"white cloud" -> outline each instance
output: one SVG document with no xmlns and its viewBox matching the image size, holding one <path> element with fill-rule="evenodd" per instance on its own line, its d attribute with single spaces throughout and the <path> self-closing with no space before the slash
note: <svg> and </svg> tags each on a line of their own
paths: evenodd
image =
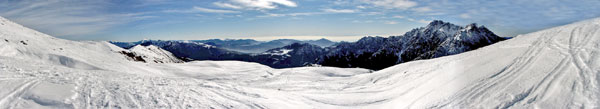
<svg viewBox="0 0 600 109">
<path fill-rule="evenodd" d="M 265 13 L 265 15 L 257 16 L 258 17 L 281 17 L 290 16 L 294 17 L 299 16 L 307 16 L 314 15 L 327 14 L 323 12 L 306 12 L 304 13 L 293 13 L 281 14 L 269 13 Z"/>
<path fill-rule="evenodd" d="M 462 13 L 464 14 L 460 14 L 459 17 L 461 18 L 468 19 L 472 17 L 467 13 Z"/>
<path fill-rule="evenodd" d="M 182 10 L 166 10 L 162 12 L 171 13 L 241 13 L 238 11 L 229 10 L 213 9 L 205 8 L 201 7 L 195 6 L 190 9 Z"/>
<path fill-rule="evenodd" d="M 367 7 L 363 6 L 356 6 L 356 8 L 361 9 L 365 9 Z"/>
<path fill-rule="evenodd" d="M 380 6 L 385 8 L 396 9 L 407 9 L 412 7 L 417 6 L 417 2 L 412 1 L 408 0 L 362 0 L 362 2 L 369 4 L 375 5 L 376 6 Z"/>
<path fill-rule="evenodd" d="M 351 2 L 353 1 L 347 0 L 329 0 L 327 1 L 331 1 L 332 4 L 337 5 L 346 5 L 353 4 Z"/>
<path fill-rule="evenodd" d="M 200 12 L 213 13 L 240 13 L 237 11 L 225 10 L 215 9 L 211 9 L 199 7 L 193 7 L 193 9 Z"/>
<path fill-rule="evenodd" d="M 289 16 L 293 17 L 300 16 L 305 16 L 318 15 L 327 14 L 344 13 L 354 13 L 358 12 L 356 10 L 344 9 L 333 9 L 327 8 L 329 9 L 322 9 L 322 12 L 310 12 L 292 13 L 277 14 L 273 13 L 265 13 L 265 15 L 256 16 L 259 17 L 282 17 Z"/>
<path fill-rule="evenodd" d="M 305 16 L 318 15 L 327 14 L 344 13 L 356 13 L 357 11 L 358 10 L 344 9 L 333 9 L 327 8 L 329 9 L 322 9 L 322 12 L 311 12 L 293 13 L 276 14 L 274 13 L 265 13 L 265 15 L 257 16 L 258 17 L 281 17 L 290 16 L 294 17 L 299 16 Z"/>
<path fill-rule="evenodd" d="M 229 3 L 219 2 L 214 2 L 213 4 L 220 7 L 225 8 L 238 9 L 242 9 L 242 7 L 240 6 L 234 5 Z"/>
<path fill-rule="evenodd" d="M 323 14 L 325 13 L 317 12 L 308 12 L 304 13 L 291 13 L 286 15 L 293 16 L 307 16 L 314 15 Z"/>
<path fill-rule="evenodd" d="M 321 9 L 325 12 L 332 13 L 355 13 L 356 11 L 357 10 L 345 9 Z"/>
<path fill-rule="evenodd" d="M 395 15 L 397 16 L 393 16 L 393 18 L 405 18 L 405 16 Z"/>
<path fill-rule="evenodd" d="M 255 10 L 270 9 L 274 9 L 278 8 L 278 4 L 279 5 L 290 7 L 297 7 L 297 4 L 294 2 L 290 0 L 230 0 L 227 2 L 216 2 L 212 4 L 215 4 L 217 6 L 226 8 L 239 9 L 248 9 Z"/>
<path fill-rule="evenodd" d="M 270 13 L 266 13 L 266 15 L 256 16 L 259 17 L 279 17 L 288 16 L 285 14 L 278 14 Z"/>
<path fill-rule="evenodd" d="M 369 16 L 378 15 L 382 15 L 385 13 L 381 12 L 363 12 L 359 15 L 364 16 Z"/>
<path fill-rule="evenodd" d="M 406 17 L 404 16 L 397 15 L 392 17 L 393 18 L 404 19 L 412 22 L 425 23 L 426 24 L 432 21 L 425 20 L 423 19 L 417 20 L 413 18 Z"/>
<path fill-rule="evenodd" d="M 417 22 L 427 24 L 431 22 L 431 21 L 426 20 L 422 19 L 419 20 L 415 22 Z"/>
<path fill-rule="evenodd" d="M 416 8 L 411 9 L 416 12 L 428 12 L 433 11 L 431 8 L 427 7 L 420 7 Z"/>
<path fill-rule="evenodd" d="M 18 23 L 26 26 L 54 36 L 65 37 L 73 37 L 94 34 L 108 29 L 117 26 L 131 22 L 146 19 L 154 18 L 157 16 L 149 16 L 148 13 L 110 13 L 105 11 L 107 5 L 115 5 L 105 1 L 81 1 L 75 0 L 71 1 L 65 0 L 45 0 L 41 1 L 2 1 L 0 4 L 11 4 L 7 6 L 0 6 L 0 15 Z"/>
<path fill-rule="evenodd" d="M 447 14 L 443 12 L 442 12 L 431 12 L 427 13 L 422 13 L 418 15 L 434 16 L 445 15 Z"/>
<path fill-rule="evenodd" d="M 372 20 L 367 20 L 363 21 L 359 20 L 353 20 L 352 23 L 371 23 L 375 21 Z"/>
<path fill-rule="evenodd" d="M 398 22 L 394 21 L 386 21 L 383 23 L 388 24 L 398 24 Z"/>
</svg>

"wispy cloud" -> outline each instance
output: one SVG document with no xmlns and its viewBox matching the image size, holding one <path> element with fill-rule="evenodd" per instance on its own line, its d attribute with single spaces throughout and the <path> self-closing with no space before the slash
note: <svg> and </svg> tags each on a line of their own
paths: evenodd
<svg viewBox="0 0 600 109">
<path fill-rule="evenodd" d="M 279 14 L 269 13 L 264 14 L 266 15 L 261 15 L 256 17 L 282 17 L 290 15 L 288 14 Z"/>
<path fill-rule="evenodd" d="M 228 0 L 230 1 L 222 2 L 214 2 L 213 4 L 217 6 L 225 8 L 240 9 L 248 9 L 257 10 L 270 9 L 274 9 L 278 8 L 278 5 L 280 5 L 288 7 L 297 7 L 297 4 L 294 2 L 290 0 Z"/>
<path fill-rule="evenodd" d="M 381 12 L 360 12 L 360 14 L 358 15 L 363 16 L 367 16 L 382 15 L 386 13 Z"/>
<path fill-rule="evenodd" d="M 213 9 L 198 7 L 193 7 L 193 11 L 201 12 L 212 13 L 239 13 L 238 11 L 224 10 L 217 9 Z"/>
<path fill-rule="evenodd" d="M 162 12 L 173 13 L 241 13 L 238 11 L 229 10 L 215 9 L 204 8 L 202 7 L 195 6 L 190 9 L 180 10 L 166 10 Z"/>
<path fill-rule="evenodd" d="M 398 24 L 398 22 L 396 21 L 386 21 L 383 23 L 388 24 Z"/>
<path fill-rule="evenodd" d="M 145 13 L 110 13 L 105 11 L 107 6 L 113 5 L 111 3 L 103 1 L 80 1 L 58 0 L 44 0 L 40 1 L 1 1 L 0 3 L 8 6 L 0 6 L 0 15 L 24 25 L 41 31 L 54 36 L 67 36 L 71 37 L 92 34 L 120 25 L 139 20 L 147 19 L 157 17 L 155 16 L 150 16 Z"/>
<path fill-rule="evenodd" d="M 371 23 L 375 21 L 372 20 L 367 20 L 363 21 L 359 20 L 353 20 L 352 23 Z"/>
<path fill-rule="evenodd" d="M 320 12 L 304 12 L 300 13 L 287 13 L 283 14 L 269 13 L 265 13 L 265 15 L 256 16 L 259 17 L 284 17 L 289 16 L 293 17 L 300 16 L 308 16 L 315 15 L 326 14 L 328 13 Z"/>
<path fill-rule="evenodd" d="M 405 16 L 395 15 L 397 16 L 393 16 L 393 18 L 405 18 Z"/>
<path fill-rule="evenodd" d="M 353 13 L 358 12 L 356 10 L 346 9 L 333 9 L 327 8 L 329 9 L 321 9 L 325 12 L 332 13 Z"/>
<path fill-rule="evenodd" d="M 242 6 L 234 5 L 230 3 L 218 2 L 216 2 L 212 3 L 216 6 L 224 8 L 238 9 L 242 9 L 243 7 Z"/>
<path fill-rule="evenodd" d="M 595 16 L 600 15 L 600 12 L 591 10 L 599 10 L 600 1 L 594 0 L 573 0 L 569 1 L 551 0 L 523 0 L 501 1 L 490 1 L 484 0 L 482 1 L 463 1 L 441 2 L 436 2 L 422 3 L 423 5 L 432 9 L 436 9 L 435 12 L 447 13 L 449 15 L 454 15 L 454 17 L 473 22 L 477 22 L 490 24 L 507 25 L 519 25 L 537 26 L 541 25 L 542 22 L 547 22 L 550 20 L 562 20 L 568 22 L 583 19 L 582 16 L 590 15 Z M 495 22 L 503 22 L 501 23 L 493 23 Z"/>
<path fill-rule="evenodd" d="M 206 0 L 184 1 L 162 0 L 128 0 L 124 1 L 106 0 L 0 0 L 0 15 L 24 25 L 51 35 L 72 39 L 79 39 L 70 37 L 78 36 L 87 37 L 91 39 L 98 37 L 141 36 L 148 34 L 158 34 L 176 37 L 176 35 L 185 35 L 202 37 L 207 36 L 217 36 L 235 33 L 246 37 L 246 33 L 253 32 L 263 35 L 272 35 L 274 31 L 286 31 L 276 35 L 285 35 L 289 33 L 295 33 L 299 35 L 313 33 L 320 30 L 324 35 L 331 34 L 353 34 L 373 32 L 379 34 L 393 33 L 421 25 L 435 19 L 444 20 L 458 24 L 475 23 L 484 24 L 502 36 L 510 36 L 576 21 L 600 16 L 600 0 L 571 0 L 567 1 L 555 0 L 407 0 Z M 380 28 L 358 29 L 365 26 L 372 26 L 387 25 Z M 204 36 L 198 36 L 199 32 L 197 28 L 202 28 Z M 242 29 L 231 30 L 231 26 L 237 26 Z M 209 22 L 214 25 L 201 25 Z M 299 25 L 291 27 L 280 25 Z M 317 29 L 313 27 L 321 27 L 326 29 Z M 345 21 L 349 24 L 339 24 Z M 138 27 L 143 29 L 133 30 Z M 341 28 L 327 30 L 329 28 Z M 171 29 L 163 29 L 167 27 Z"/>
<path fill-rule="evenodd" d="M 408 21 L 422 23 L 426 24 L 430 22 L 431 22 L 431 21 L 423 19 L 416 20 L 416 19 L 403 16 L 397 15 L 392 17 L 393 18 L 400 19 L 404 19 Z"/>
<path fill-rule="evenodd" d="M 360 0 L 365 3 L 370 4 L 377 6 L 380 6 L 385 8 L 394 9 L 407 9 L 418 5 L 418 3 L 413 1 L 407 0 Z"/>
<path fill-rule="evenodd" d="M 306 16 L 319 15 L 328 14 L 345 13 L 354 13 L 358 12 L 357 10 L 345 9 L 334 9 L 329 8 L 325 9 L 321 9 L 321 11 L 319 12 L 308 12 L 290 13 L 284 13 L 280 14 L 272 13 L 265 13 L 265 15 L 256 16 L 259 17 L 284 17 L 288 16 L 293 17 L 302 16 Z"/>
<path fill-rule="evenodd" d="M 466 13 L 461 14 L 459 16 L 460 18 L 467 19 L 471 18 L 470 14 Z"/>
<path fill-rule="evenodd" d="M 429 7 L 419 7 L 417 8 L 413 8 L 412 10 L 416 12 L 427 12 L 434 11 Z"/>
<path fill-rule="evenodd" d="M 409 21 L 416 22 L 426 24 L 432 22 L 427 20 L 421 19 L 417 20 L 412 18 L 407 18 L 405 19 Z"/>
<path fill-rule="evenodd" d="M 431 22 L 432 21 L 422 19 L 418 19 L 420 20 L 415 21 L 420 23 L 427 24 Z"/>
</svg>

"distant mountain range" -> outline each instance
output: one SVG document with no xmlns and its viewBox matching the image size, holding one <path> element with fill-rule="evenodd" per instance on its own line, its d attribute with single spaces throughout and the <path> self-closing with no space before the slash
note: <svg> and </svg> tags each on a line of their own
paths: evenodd
<svg viewBox="0 0 600 109">
<path fill-rule="evenodd" d="M 307 43 L 317 45 L 321 47 L 328 47 L 333 45 L 337 42 L 334 42 L 323 38 L 318 40 L 306 40 L 284 39 L 280 39 L 269 41 L 258 41 L 251 39 L 226 39 L 224 40 L 220 39 L 198 40 L 185 40 L 188 42 L 196 42 L 214 46 L 224 49 L 238 52 L 247 53 L 261 53 L 266 51 L 270 49 L 281 47 L 295 43 Z M 126 48 L 130 48 L 134 46 L 142 43 L 149 40 L 143 40 L 135 42 L 110 42 L 120 47 Z"/>
<path fill-rule="evenodd" d="M 125 48 L 130 48 L 137 45 L 144 45 L 142 46 L 154 45 L 170 52 L 177 57 L 187 61 L 196 60 L 235 60 L 260 63 L 266 65 L 276 68 L 298 67 L 316 64 L 326 66 L 330 66 L 350 68 L 357 67 L 377 70 L 401 63 L 416 60 L 427 59 L 456 54 L 472 50 L 501 41 L 506 39 L 496 35 L 484 26 L 477 26 L 477 24 L 471 24 L 464 26 L 459 26 L 446 22 L 435 20 L 426 26 L 414 29 L 400 36 L 380 37 L 364 37 L 355 42 L 343 42 L 337 43 L 324 39 L 304 41 L 289 39 L 282 39 L 263 42 L 250 39 L 226 40 L 215 39 L 207 40 L 188 40 L 184 41 L 166 40 L 144 40 L 136 42 L 110 42 L 116 45 Z"/>
<path fill-rule="evenodd" d="M 347 67 L 357 67 L 373 69 L 382 69 L 397 64 L 414 60 L 429 59 L 444 56 L 456 54 L 472 50 L 501 41 L 506 39 L 496 35 L 485 27 L 474 24 L 470 24 L 464 27 L 445 22 L 438 20 L 433 21 L 425 27 L 417 28 L 410 31 L 401 36 L 391 36 L 387 38 L 381 37 L 365 37 L 354 43 L 341 43 L 329 48 L 329 52 L 316 63 L 326 66 Z"/>
<path fill-rule="evenodd" d="M 144 47 L 147 46 L 156 46 L 172 53 L 176 57 L 185 61 L 202 60 L 235 60 L 260 63 L 266 65 L 276 68 L 283 68 L 303 66 L 314 64 L 326 51 L 320 46 L 307 43 L 299 43 L 294 40 L 285 40 L 294 42 L 286 42 L 291 44 L 276 48 L 271 49 L 260 53 L 246 53 L 222 48 L 209 44 L 214 42 L 199 43 L 201 41 L 185 41 L 163 40 L 144 40 L 136 42 L 110 42 L 121 47 L 130 49 L 131 50 L 140 46 Z M 240 41 L 241 43 L 241 40 L 234 41 L 229 39 L 228 43 Z M 271 42 L 283 42 L 284 40 L 279 40 L 277 41 L 268 41 Z M 138 55 L 133 55 L 132 60 Z M 162 57 L 168 57 L 167 55 Z"/>
</svg>

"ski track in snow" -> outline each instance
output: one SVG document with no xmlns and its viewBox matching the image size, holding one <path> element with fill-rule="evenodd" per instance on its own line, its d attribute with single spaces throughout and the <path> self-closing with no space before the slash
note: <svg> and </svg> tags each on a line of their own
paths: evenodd
<svg viewBox="0 0 600 109">
<path fill-rule="evenodd" d="M 57 39 L 29 29 L 0 18 L 0 22 L 6 25 L 0 26 L 0 78 L 0 108 L 598 108 L 600 93 L 599 84 L 600 60 L 600 19 L 594 19 L 523 35 L 485 47 L 456 55 L 404 63 L 371 73 L 367 69 L 353 68 L 308 67 L 277 69 L 254 63 L 231 61 L 199 61 L 184 63 L 171 63 L 159 64 L 127 61 L 126 57 L 115 51 L 124 50 L 105 42 L 80 42 Z M 62 55 L 66 58 L 55 58 Z"/>
<path fill-rule="evenodd" d="M 9 101 L 21 96 L 22 96 L 22 94 L 33 86 L 35 86 L 37 82 L 38 81 L 32 80 L 28 81 L 23 84 L 20 84 L 20 87 L 17 88 L 9 93 L 0 100 L 0 105 L 5 106 L 9 105 Z"/>
</svg>

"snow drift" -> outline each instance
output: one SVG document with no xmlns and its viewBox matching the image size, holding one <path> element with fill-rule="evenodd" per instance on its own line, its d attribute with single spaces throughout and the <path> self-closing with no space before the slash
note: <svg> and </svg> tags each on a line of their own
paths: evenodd
<svg viewBox="0 0 600 109">
<path fill-rule="evenodd" d="M 0 108 L 599 108 L 599 100 L 600 42 L 600 19 L 593 19 L 523 35 L 469 52 L 434 59 L 414 61 L 397 65 L 375 72 L 364 69 L 348 69 L 328 67 L 307 67 L 283 69 L 275 69 L 255 63 L 232 61 L 197 61 L 186 63 L 173 63 L 159 64 L 132 62 L 117 52 L 123 50 L 106 42 L 81 42 L 58 39 L 18 25 L 0 17 L 0 86 Z M 73 67 L 69 64 L 61 64 L 61 59 L 53 59 L 51 55 L 68 57 L 74 64 L 94 66 L 94 70 L 84 67 Z"/>
</svg>

